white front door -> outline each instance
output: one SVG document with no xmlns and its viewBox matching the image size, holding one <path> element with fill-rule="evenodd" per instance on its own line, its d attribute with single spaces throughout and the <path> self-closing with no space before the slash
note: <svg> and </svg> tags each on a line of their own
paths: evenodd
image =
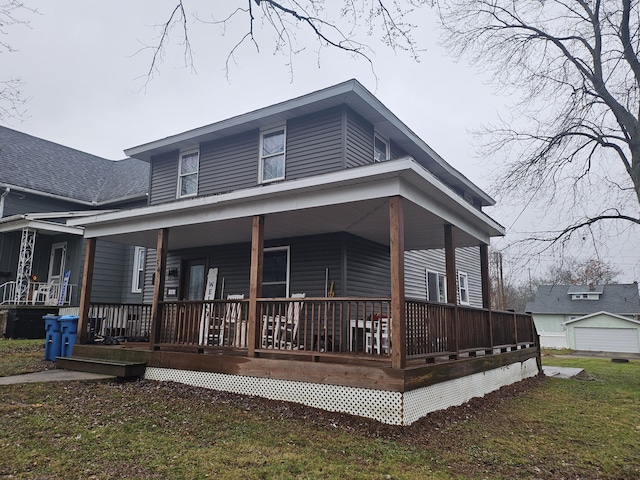
<svg viewBox="0 0 640 480">
<path fill-rule="evenodd" d="M 65 270 L 66 250 L 67 245 L 65 241 L 64 243 L 56 243 L 52 245 L 51 250 L 49 269 L 48 282 L 52 282 L 53 281 L 58 284 L 61 284 L 63 279 Z"/>
</svg>

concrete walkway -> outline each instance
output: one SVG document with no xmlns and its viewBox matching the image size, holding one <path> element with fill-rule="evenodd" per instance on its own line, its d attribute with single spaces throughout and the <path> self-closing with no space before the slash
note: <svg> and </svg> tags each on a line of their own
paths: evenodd
<svg viewBox="0 0 640 480">
<path fill-rule="evenodd" d="M 563 367 L 547 366 L 543 366 L 543 372 L 546 376 L 550 377 L 566 379 L 572 378 L 584 371 L 584 369 L 580 368 Z"/>
<path fill-rule="evenodd" d="M 26 383 L 52 382 L 59 381 L 84 381 L 88 380 L 101 381 L 110 381 L 118 378 L 115 376 L 107 375 L 83 372 L 60 369 L 52 369 L 52 370 L 5 377 L 0 377 L 0 385 L 6 385 Z"/>
</svg>

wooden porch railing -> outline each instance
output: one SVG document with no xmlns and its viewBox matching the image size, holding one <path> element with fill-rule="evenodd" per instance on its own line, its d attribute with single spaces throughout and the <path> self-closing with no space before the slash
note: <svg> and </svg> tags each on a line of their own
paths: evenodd
<svg viewBox="0 0 640 480">
<path fill-rule="evenodd" d="M 106 339 L 125 339 L 129 341 L 148 341 L 151 328 L 151 305 L 145 304 L 122 304 L 100 303 L 91 303 L 87 320 L 87 338 L 88 342 L 104 341 Z"/>
<path fill-rule="evenodd" d="M 391 298 L 294 298 L 258 299 L 258 316 L 256 353 L 270 353 L 360 356 L 370 358 L 390 358 L 394 342 L 392 335 Z M 406 359 L 431 358 L 445 356 L 456 357 L 464 353 L 475 355 L 477 351 L 487 353 L 537 345 L 537 336 L 531 315 L 436 303 L 410 300 L 405 302 L 406 326 Z M 247 349 L 249 341 L 248 335 L 249 299 L 237 300 L 189 301 L 161 302 L 160 334 L 155 343 L 156 348 L 196 347 L 202 349 L 241 350 Z M 148 338 L 151 327 L 151 305 L 91 304 L 89 316 L 89 332 L 103 336 L 134 336 Z"/>
</svg>

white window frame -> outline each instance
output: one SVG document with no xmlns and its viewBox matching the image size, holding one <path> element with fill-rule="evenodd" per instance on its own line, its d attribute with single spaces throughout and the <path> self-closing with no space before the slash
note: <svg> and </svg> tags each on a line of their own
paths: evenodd
<svg viewBox="0 0 640 480">
<path fill-rule="evenodd" d="M 458 296 L 460 304 L 468 305 L 470 304 L 469 297 L 469 290 L 468 277 L 467 273 L 458 270 L 457 277 Z"/>
<path fill-rule="evenodd" d="M 286 173 L 286 144 L 287 136 L 286 125 L 281 125 L 269 128 L 260 131 L 259 144 L 259 183 L 261 184 L 279 181 L 285 179 Z M 265 156 L 263 153 L 264 145 L 264 136 L 273 133 L 278 132 L 282 130 L 283 138 L 283 150 L 281 153 L 277 153 Z M 283 155 L 283 161 L 284 163 L 282 176 L 266 179 L 264 177 L 264 160 L 279 155 Z"/>
<path fill-rule="evenodd" d="M 131 293 L 142 293 L 142 289 L 144 282 L 144 274 L 146 255 L 146 248 L 144 247 L 136 246 L 134 250 L 134 257 L 132 274 Z"/>
<path fill-rule="evenodd" d="M 379 134 L 375 133 L 374 136 L 374 146 L 373 144 L 374 150 L 373 156 L 374 158 L 374 162 L 377 162 L 386 161 L 390 159 L 390 142 Z M 384 159 L 378 159 L 376 155 L 376 142 L 377 140 L 385 144 L 385 152 Z"/>
<path fill-rule="evenodd" d="M 199 166 L 200 161 L 199 148 L 191 148 L 191 149 L 180 151 L 178 165 L 178 171 L 177 194 L 176 193 L 177 198 L 182 198 L 195 196 L 198 194 Z M 194 154 L 198 155 L 197 156 L 197 166 L 195 172 L 191 172 L 184 174 L 182 172 L 182 164 L 184 157 L 190 156 Z M 183 178 L 187 177 L 188 176 L 195 175 L 196 179 L 196 191 L 192 193 L 182 194 L 182 186 Z"/>
<path fill-rule="evenodd" d="M 426 295 L 427 301 L 442 303 L 446 303 L 447 299 L 447 294 L 446 275 L 433 270 L 425 269 Z M 431 299 L 429 296 L 430 287 L 429 289 L 429 274 L 435 276 L 435 280 L 437 284 L 438 299 Z"/>
<path fill-rule="evenodd" d="M 286 251 L 286 297 L 289 297 L 290 285 L 290 246 L 279 246 L 277 247 L 272 247 L 264 248 L 263 252 Z M 277 285 L 283 282 L 264 282 L 263 280 L 262 285 Z"/>
</svg>

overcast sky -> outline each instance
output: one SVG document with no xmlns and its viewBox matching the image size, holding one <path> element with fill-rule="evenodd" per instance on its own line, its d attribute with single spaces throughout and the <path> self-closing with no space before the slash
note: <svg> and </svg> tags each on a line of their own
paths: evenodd
<svg viewBox="0 0 640 480">
<path fill-rule="evenodd" d="M 171 0 L 124 1 L 74 0 L 23 0 L 39 13 L 22 15 L 31 26 L 8 26 L 6 39 L 16 51 L 1 53 L 2 74 L 22 77 L 24 95 L 29 97 L 26 119 L 3 121 L 5 126 L 112 160 L 124 158 L 123 150 L 333 85 L 355 77 L 443 158 L 486 191 L 495 175 L 491 160 L 478 158 L 471 132 L 506 111 L 509 99 L 495 93 L 482 75 L 464 63 L 455 63 L 438 44 L 433 12 L 426 7 L 413 18 L 420 25 L 413 35 L 423 50 L 419 64 L 406 55 L 389 50 L 374 36 L 364 38 L 374 49 L 375 76 L 368 63 L 337 51 L 319 48 L 313 38 L 301 31 L 296 36 L 303 51 L 293 57 L 293 73 L 288 66 L 288 57 L 274 53 L 271 38 L 258 29 L 259 53 L 249 42 L 239 49 L 225 79 L 224 62 L 231 48 L 247 30 L 246 19 L 229 25 L 224 37 L 220 26 L 190 20 L 190 38 L 194 54 L 194 69 L 184 68 L 179 32 L 175 29 L 158 72 L 144 87 L 152 53 L 143 46 L 154 44 L 160 32 L 158 25 L 166 21 L 175 5 Z M 615 248 L 601 249 L 603 258 L 625 273 L 619 279 L 630 283 L 640 274 L 638 243 L 628 231 L 624 242 Z M 534 231 L 537 221 L 532 212 L 494 207 L 487 212 L 508 229 L 507 242 L 511 232 Z M 219 2 L 192 0 L 184 2 L 190 13 L 197 13 L 202 18 L 209 18 Z M 523 268 L 536 275 L 549 255 L 533 257 Z M 586 245 L 579 255 L 591 255 Z"/>
</svg>

